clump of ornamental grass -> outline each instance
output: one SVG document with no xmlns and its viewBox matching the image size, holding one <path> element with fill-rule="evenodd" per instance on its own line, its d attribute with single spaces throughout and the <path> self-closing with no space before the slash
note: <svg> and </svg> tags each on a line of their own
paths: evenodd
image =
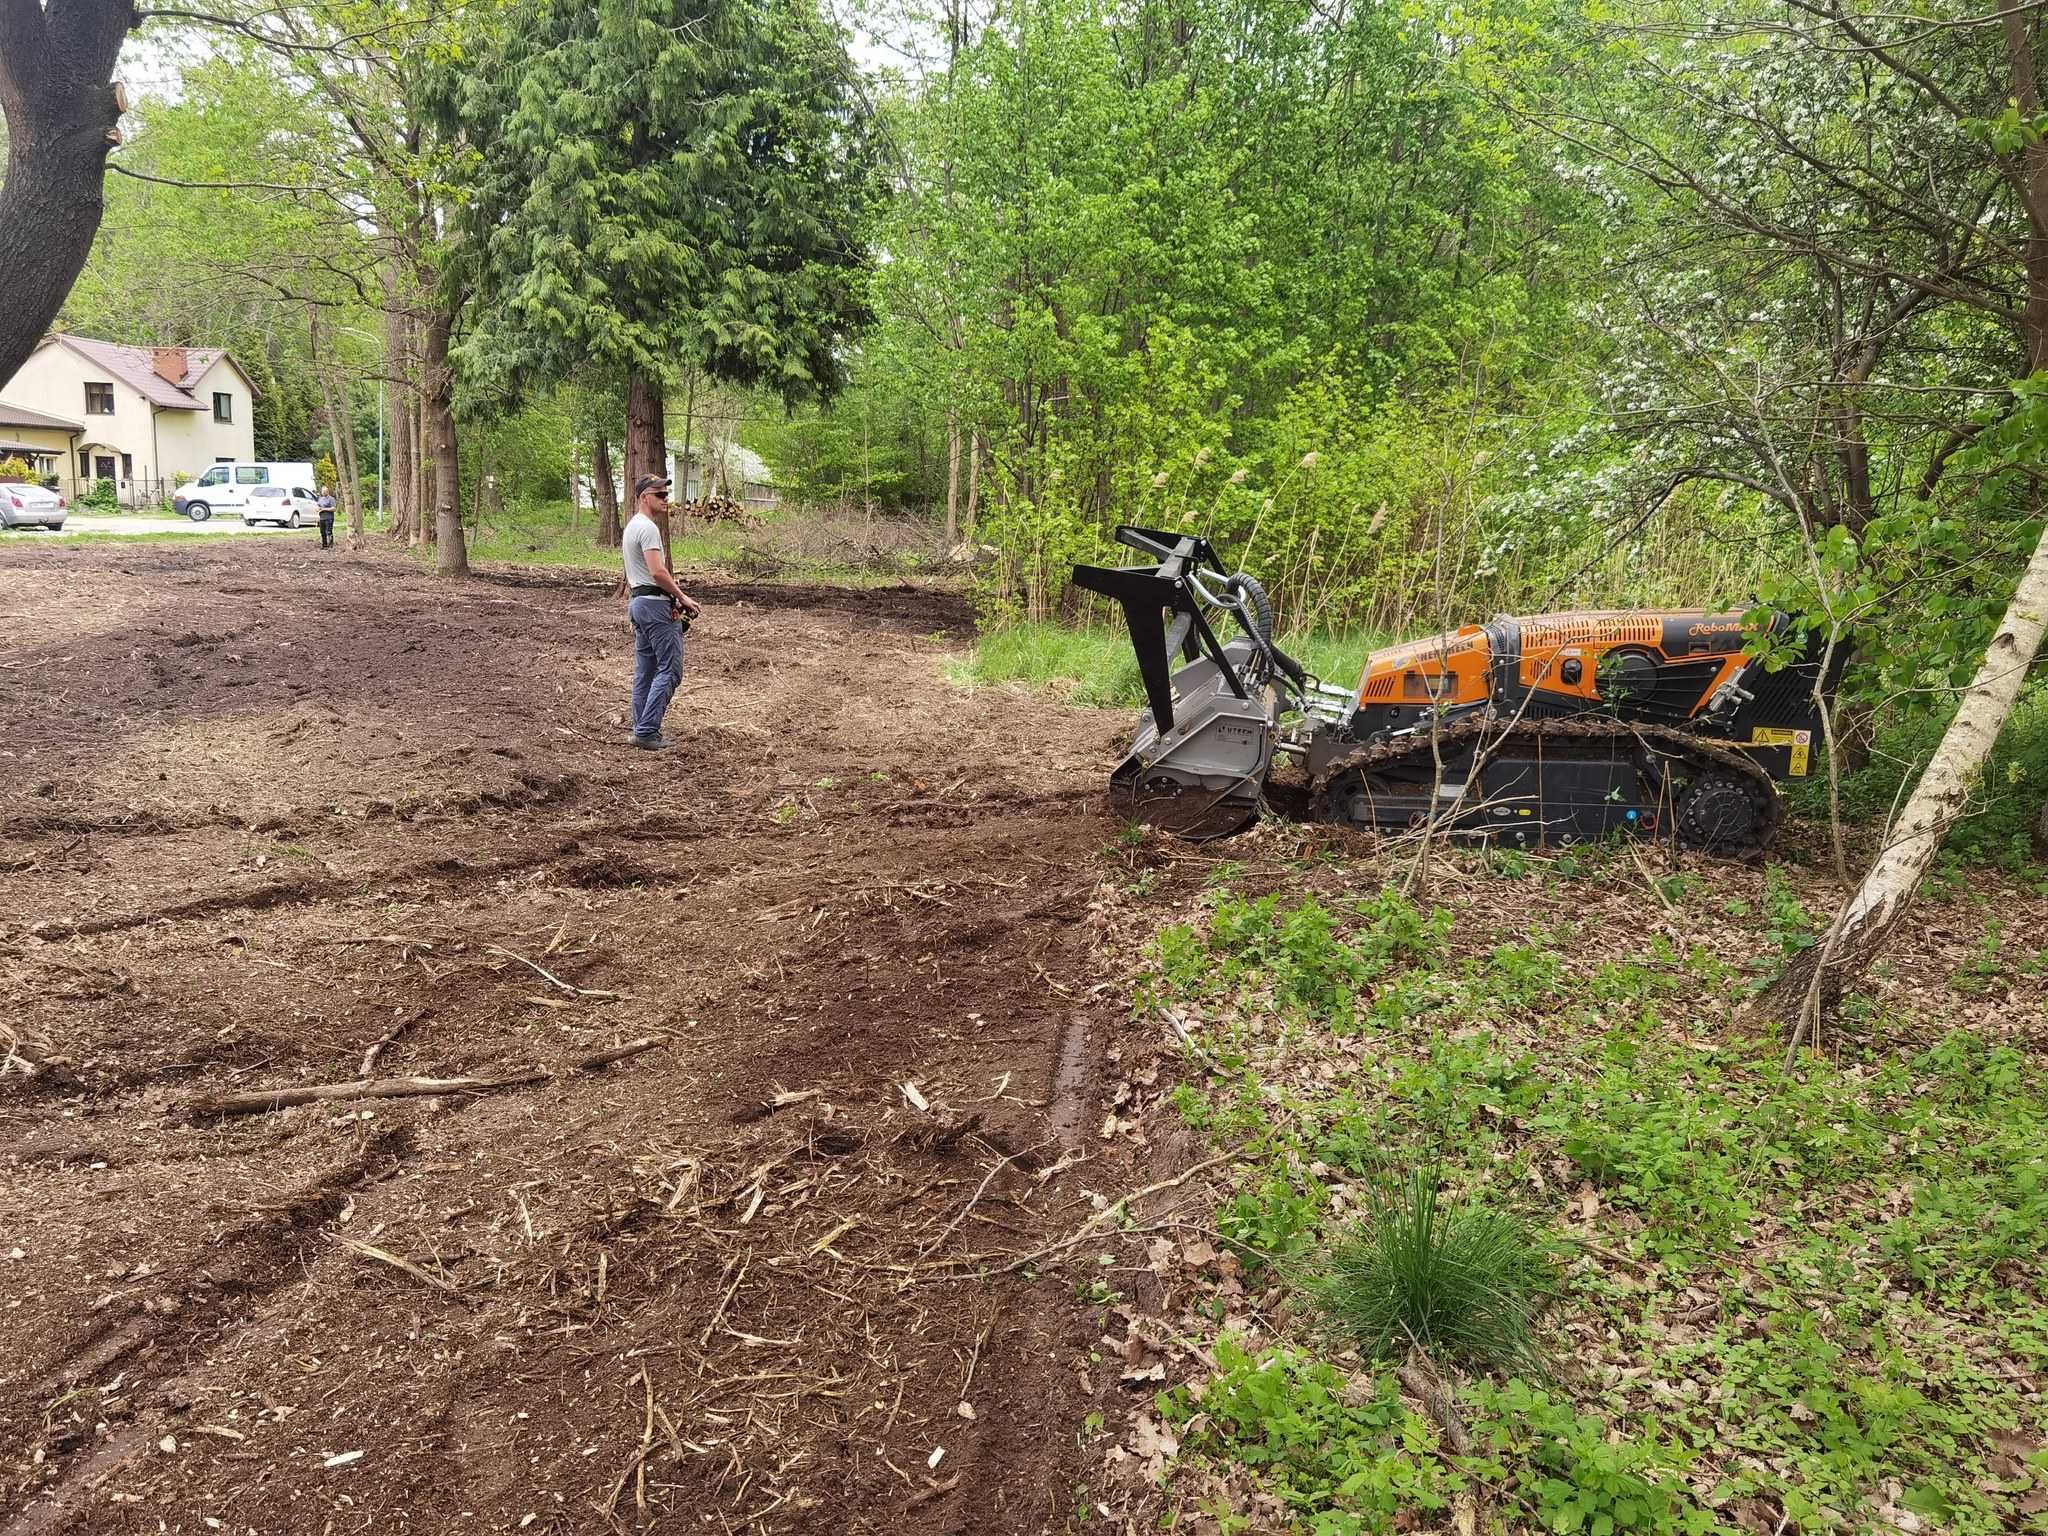
<svg viewBox="0 0 2048 1536">
<path fill-rule="evenodd" d="M 1326 1324 L 1374 1360 L 1399 1359 L 1418 1349 L 1436 1360 L 1542 1379 L 1549 1373 L 1534 1331 L 1537 1317 L 1556 1285 L 1553 1267 L 1527 1225 L 1514 1216 L 1470 1201 L 1444 1198 L 1441 1164 L 1432 1162 L 1373 1183 L 1368 1211 L 1312 1262 L 1304 1279 L 1305 1293 Z"/>
</svg>

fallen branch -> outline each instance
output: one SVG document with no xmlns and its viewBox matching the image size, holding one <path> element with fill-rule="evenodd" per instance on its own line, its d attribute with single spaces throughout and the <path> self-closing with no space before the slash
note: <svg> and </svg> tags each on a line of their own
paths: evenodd
<svg viewBox="0 0 2048 1536">
<path fill-rule="evenodd" d="M 336 1238 L 340 1244 L 361 1256 L 387 1264 L 444 1293 L 459 1296 L 463 1293 L 458 1286 L 403 1257 L 371 1244 L 344 1236 Z"/>
<path fill-rule="evenodd" d="M 793 1091 L 777 1088 L 772 1097 L 757 1105 L 741 1110 L 734 1117 L 736 1123 L 747 1123 L 768 1117 L 787 1107 L 817 1099 L 821 1096 L 821 1090 L 816 1089 Z"/>
<path fill-rule="evenodd" d="M 927 1488 L 914 1494 L 906 1503 L 906 1509 L 918 1507 L 951 1491 L 958 1486 L 961 1477 L 957 1473 L 942 1481 L 931 1482 Z"/>
<path fill-rule="evenodd" d="M 646 1037 L 571 1063 L 560 1069 L 541 1068 L 497 1077 L 474 1076 L 440 1079 L 420 1077 L 380 1079 L 252 1091 L 193 1101 L 189 1112 L 196 1117 L 232 1115 L 273 1111 L 307 1103 L 344 1102 L 374 1098 L 422 1097 L 455 1094 L 481 1094 L 550 1080 L 559 1076 L 592 1071 L 667 1044 L 666 1037 Z"/>
<path fill-rule="evenodd" d="M 603 1000 L 616 1000 L 619 996 L 617 992 L 584 989 L 564 981 L 553 973 L 534 962 L 502 946 L 491 944 L 486 946 L 488 951 L 504 956 L 528 967 L 561 991 L 573 997 Z"/>
<path fill-rule="evenodd" d="M 358 1078 L 368 1079 L 374 1067 L 377 1057 L 416 1023 L 427 1016 L 428 1010 L 421 1007 L 400 1018 L 385 1035 L 368 1047 L 359 1067 Z"/>
<path fill-rule="evenodd" d="M 1230 1158 L 1235 1153 L 1225 1152 L 1198 1163 L 1177 1176 L 1128 1193 L 1104 1207 L 1067 1238 L 1012 1260 L 1000 1268 L 983 1273 L 989 1277 L 1017 1272 L 1049 1256 L 1060 1253 L 1089 1240 L 1105 1222 L 1137 1201 L 1183 1184 L 1198 1174 Z"/>
<path fill-rule="evenodd" d="M 1397 1379 L 1420 1400 L 1427 1414 L 1440 1430 L 1447 1449 L 1456 1456 L 1471 1455 L 1472 1445 L 1469 1435 L 1447 1389 L 1420 1353 L 1416 1357 L 1396 1370 Z"/>
<path fill-rule="evenodd" d="M 958 1228 L 980 1199 L 991 1183 L 1014 1159 L 1013 1155 L 1003 1155 L 991 1168 L 974 1193 L 949 1224 L 929 1243 L 919 1249 L 916 1257 L 921 1260 L 937 1249 Z"/>
</svg>

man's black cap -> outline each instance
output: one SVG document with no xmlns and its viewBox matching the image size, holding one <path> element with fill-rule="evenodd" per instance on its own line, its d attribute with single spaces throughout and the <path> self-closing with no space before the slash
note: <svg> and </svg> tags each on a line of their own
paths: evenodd
<svg viewBox="0 0 2048 1536">
<path fill-rule="evenodd" d="M 636 499 L 641 495 L 652 489 L 667 490 L 672 483 L 667 477 L 650 474 L 640 477 L 635 483 L 634 494 Z"/>
</svg>

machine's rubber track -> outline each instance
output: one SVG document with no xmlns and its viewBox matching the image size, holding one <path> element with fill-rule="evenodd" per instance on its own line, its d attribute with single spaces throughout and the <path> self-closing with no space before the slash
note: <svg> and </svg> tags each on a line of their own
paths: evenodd
<svg viewBox="0 0 2048 1536">
<path fill-rule="evenodd" d="M 1736 748 L 1675 727 L 1600 717 L 1534 721 L 1509 719 L 1489 710 L 1441 724 L 1433 733 L 1419 728 L 1388 740 L 1364 744 L 1332 760 L 1314 784 L 1315 815 L 1332 819 L 1327 790 L 1338 776 L 1349 771 L 1377 771 L 1418 762 L 1432 766 L 1432 751 L 1445 760 L 1473 746 L 1489 759 L 1505 750 L 1546 742 L 1628 741 L 1651 746 L 1664 755 L 1724 771 L 1747 787 L 1756 813 L 1754 833 L 1747 842 L 1711 849 L 1724 857 L 1756 857 L 1768 846 L 1783 820 L 1783 803 L 1767 771 Z M 1670 826 L 1677 836 L 1678 819 L 1674 813 Z"/>
</svg>

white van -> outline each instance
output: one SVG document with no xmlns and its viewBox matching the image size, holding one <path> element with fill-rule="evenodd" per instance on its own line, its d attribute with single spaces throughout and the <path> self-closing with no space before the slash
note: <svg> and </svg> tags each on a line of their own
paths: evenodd
<svg viewBox="0 0 2048 1536">
<path fill-rule="evenodd" d="M 310 494 L 315 488 L 313 465 L 305 462 L 233 461 L 216 463 L 194 482 L 174 491 L 173 507 L 195 522 L 207 521 L 215 512 L 243 513 L 256 486 L 281 485 Z"/>
</svg>

